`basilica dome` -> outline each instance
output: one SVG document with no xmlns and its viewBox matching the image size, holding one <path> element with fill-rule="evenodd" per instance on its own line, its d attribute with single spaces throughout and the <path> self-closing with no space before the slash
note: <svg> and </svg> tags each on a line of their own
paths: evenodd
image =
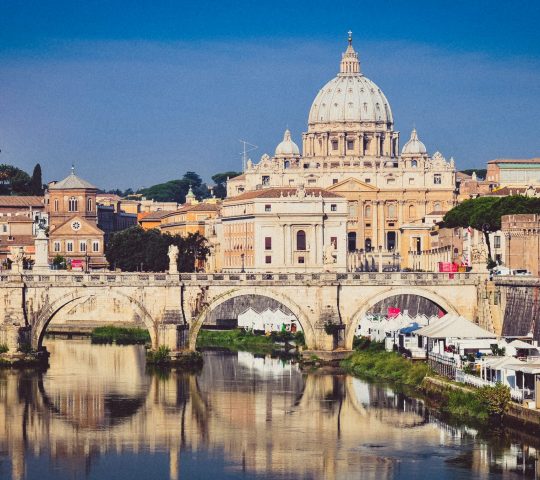
<svg viewBox="0 0 540 480">
<path fill-rule="evenodd" d="M 416 129 L 413 129 L 411 135 L 410 139 L 406 142 L 402 149 L 402 154 L 419 155 L 426 154 L 427 150 L 424 144 L 419 140 Z"/>
<path fill-rule="evenodd" d="M 339 74 L 331 80 L 320 90 L 311 107 L 308 120 L 309 124 L 340 122 L 372 122 L 394 124 L 389 102 L 379 87 L 360 72 L 360 63 L 358 59 L 358 55 L 352 47 L 352 37 L 349 33 L 349 44 L 346 51 L 342 55 L 342 59 Z"/>
<path fill-rule="evenodd" d="M 275 156 L 294 156 L 300 154 L 299 148 L 295 142 L 291 138 L 291 132 L 287 129 L 285 129 L 283 141 L 278 144 L 275 151 Z"/>
</svg>

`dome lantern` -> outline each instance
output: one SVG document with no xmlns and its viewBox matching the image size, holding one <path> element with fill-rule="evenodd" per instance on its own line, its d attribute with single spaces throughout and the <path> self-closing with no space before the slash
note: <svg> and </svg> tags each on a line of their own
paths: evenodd
<svg viewBox="0 0 540 480">
<path fill-rule="evenodd" d="M 352 45 L 352 31 L 348 31 L 348 46 L 346 50 L 342 55 L 342 59 L 340 65 L 340 76 L 347 75 L 356 75 L 360 74 L 360 63 L 358 59 L 358 55 L 355 51 Z"/>
</svg>

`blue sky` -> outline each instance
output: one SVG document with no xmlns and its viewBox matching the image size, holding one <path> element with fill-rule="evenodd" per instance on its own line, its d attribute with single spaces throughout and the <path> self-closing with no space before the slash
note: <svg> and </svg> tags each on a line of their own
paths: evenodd
<svg viewBox="0 0 540 480">
<path fill-rule="evenodd" d="M 215 172 L 240 168 L 241 137 L 260 147 L 252 156 L 255 161 L 265 152 L 271 153 L 288 125 L 299 144 L 311 103 L 319 89 L 337 73 L 340 56 L 346 45 L 346 32 L 351 28 L 365 75 L 379 85 L 388 97 L 403 145 L 414 124 L 431 154 L 438 149 L 447 157 L 454 156 L 459 168 L 481 167 L 492 158 L 540 156 L 540 36 L 537 31 L 540 18 L 540 2 L 463 2 L 459 1 L 377 2 L 219 2 L 17 1 L 3 0 L 0 19 L 0 162 L 31 170 L 36 161 L 42 164 L 46 181 L 64 177 L 74 162 L 80 175 L 102 187 L 138 188 L 181 176 L 187 170 L 195 170 L 208 179 Z"/>
</svg>

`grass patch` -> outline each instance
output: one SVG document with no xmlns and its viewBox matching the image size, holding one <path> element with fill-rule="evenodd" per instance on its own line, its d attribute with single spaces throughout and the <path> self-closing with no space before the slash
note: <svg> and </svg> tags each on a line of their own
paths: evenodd
<svg viewBox="0 0 540 480">
<path fill-rule="evenodd" d="M 91 337 L 91 342 L 95 344 L 110 344 L 115 343 L 119 345 L 142 344 L 150 342 L 150 336 L 147 330 L 140 328 L 131 328 L 108 326 L 103 327 L 99 327 L 92 330 Z"/>
<path fill-rule="evenodd" d="M 423 362 L 413 362 L 402 357 L 398 354 L 394 352 L 388 352 L 381 350 L 381 346 L 375 343 L 372 343 L 364 349 L 356 352 L 349 358 L 341 362 L 341 366 L 351 374 L 371 380 L 380 380 L 417 387 L 421 384 L 423 379 L 430 371 L 429 367 Z"/>
<path fill-rule="evenodd" d="M 290 343 L 294 342 L 298 345 L 304 345 L 304 339 L 303 332 L 298 332 L 294 334 L 287 332 L 273 332 L 270 336 L 253 334 L 252 332 L 248 332 L 243 329 L 236 329 L 223 331 L 213 330 L 200 330 L 197 339 L 197 347 L 217 347 L 226 348 L 233 351 L 241 350 L 256 353 L 270 353 L 276 350 L 276 343 Z"/>
</svg>

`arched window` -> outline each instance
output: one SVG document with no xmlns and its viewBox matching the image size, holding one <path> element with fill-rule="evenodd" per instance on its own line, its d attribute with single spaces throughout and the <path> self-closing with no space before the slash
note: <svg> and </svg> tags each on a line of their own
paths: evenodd
<svg viewBox="0 0 540 480">
<path fill-rule="evenodd" d="M 55 199 L 54 202 L 54 211 L 57 212 L 58 212 L 59 208 L 59 203 L 58 199 Z"/>
<path fill-rule="evenodd" d="M 348 238 L 348 251 L 355 251 L 356 249 L 356 240 L 357 236 L 356 232 L 348 232 L 347 236 Z"/>
<path fill-rule="evenodd" d="M 412 160 L 411 163 L 411 167 L 415 168 L 419 165 L 418 164 L 417 160 Z"/>
<path fill-rule="evenodd" d="M 286 169 L 290 168 L 290 161 L 286 160 L 285 162 L 284 160 L 284 168 Z"/>
<path fill-rule="evenodd" d="M 434 211 L 441 211 L 441 203 L 439 202 L 435 202 L 434 205 Z"/>
<path fill-rule="evenodd" d="M 415 218 L 416 214 L 416 210 L 414 205 L 409 205 L 409 210 L 408 215 L 410 220 L 411 219 Z"/>
<path fill-rule="evenodd" d="M 369 217 L 370 219 L 372 214 L 371 209 L 371 205 L 366 205 L 365 210 L 365 217 L 369 219 Z"/>
<path fill-rule="evenodd" d="M 372 249 L 372 243 L 370 238 L 366 238 L 365 241 L 365 250 L 366 252 L 370 252 Z"/>
<path fill-rule="evenodd" d="M 300 251 L 305 251 L 306 249 L 306 235 L 305 231 L 301 230 L 300 229 L 297 233 L 296 238 L 296 249 Z"/>
<path fill-rule="evenodd" d="M 88 198 L 87 203 L 87 211 L 92 211 L 92 198 Z"/>
<path fill-rule="evenodd" d="M 74 212 L 78 211 L 78 202 L 76 198 L 74 197 L 70 197 L 68 201 L 68 211 L 70 212 Z"/>
</svg>

